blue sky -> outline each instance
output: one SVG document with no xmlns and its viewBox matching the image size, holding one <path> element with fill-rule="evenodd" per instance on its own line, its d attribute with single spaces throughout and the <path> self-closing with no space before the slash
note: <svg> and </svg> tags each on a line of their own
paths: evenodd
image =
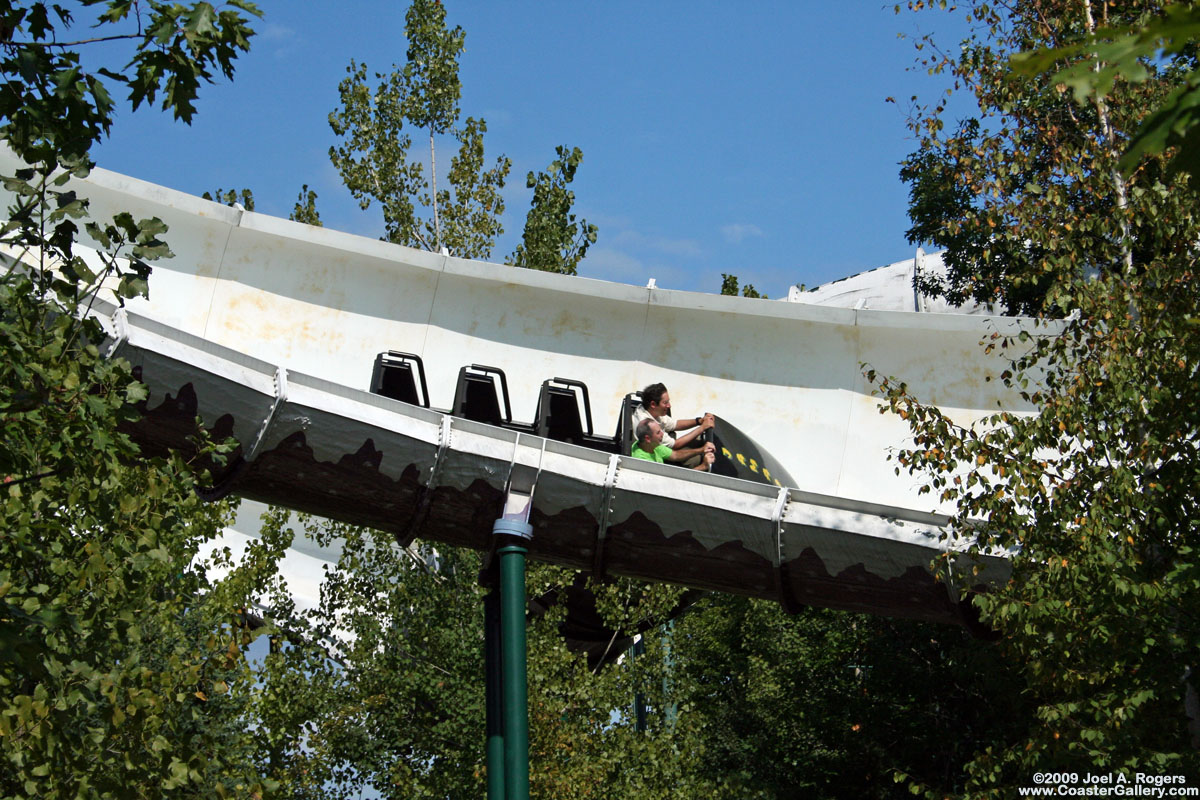
<svg viewBox="0 0 1200 800">
<path fill-rule="evenodd" d="M 492 256 L 501 262 L 518 241 L 529 199 L 523 176 L 550 163 L 557 144 L 581 147 L 585 158 L 574 184 L 577 213 L 599 226 L 599 240 L 580 267 L 581 275 L 642 285 L 652 278 L 665 288 L 717 292 L 725 271 L 778 298 L 794 283 L 814 285 L 912 256 L 913 248 L 905 242 L 907 190 L 897 177 L 898 162 L 915 147 L 905 119 L 910 95 L 931 99 L 945 84 L 914 68 L 916 34 L 937 33 L 948 45 L 958 40 L 958 23 L 943 14 L 898 14 L 877 0 L 829 2 L 554 2 L 447 0 L 448 20 L 466 30 L 466 51 L 461 59 L 462 113 L 487 119 L 488 160 L 502 153 L 514 160 L 506 193 L 505 231 Z M 238 60 L 235 80 L 204 88 L 195 122 L 188 128 L 155 111 L 126 112 L 95 155 L 99 166 L 194 194 L 221 189 L 253 189 L 259 211 L 286 217 L 305 182 L 318 193 L 317 207 L 326 226 L 377 238 L 383 231 L 378 209 L 363 211 L 344 189 L 326 154 L 334 139 L 326 118 L 337 104 L 337 86 L 352 58 L 383 73 L 404 59 L 404 2 L 264 0 L 251 53 Z M 449 144 L 439 152 L 439 164 L 449 164 Z M 427 156 L 417 136 L 413 154 Z"/>
</svg>

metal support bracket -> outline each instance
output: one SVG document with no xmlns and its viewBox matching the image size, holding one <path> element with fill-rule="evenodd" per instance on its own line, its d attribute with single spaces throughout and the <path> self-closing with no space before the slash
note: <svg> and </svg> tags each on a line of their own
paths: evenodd
<svg viewBox="0 0 1200 800">
<path fill-rule="evenodd" d="M 788 568 L 784 560 L 783 547 L 783 518 L 788 504 L 789 488 L 785 486 L 780 488 L 772 515 L 772 522 L 776 544 L 773 572 L 780 604 L 787 614 L 796 614 L 804 607 L 796 597 L 792 587 Z"/>
<path fill-rule="evenodd" d="M 506 483 L 504 505 L 503 510 L 497 523 L 504 522 L 516 523 L 523 526 L 528 526 L 532 509 L 533 498 L 545 453 L 546 439 L 542 438 L 536 466 L 518 463 L 517 456 L 521 446 L 521 435 L 514 444 L 513 454 Z M 528 533 L 524 538 L 531 538 L 532 532 L 531 526 Z"/>
<path fill-rule="evenodd" d="M 941 577 L 946 587 L 949 598 L 951 602 L 956 604 L 960 602 L 960 596 L 958 582 L 955 577 L 957 564 L 957 554 L 947 546 L 944 555 L 944 565 L 941 573 Z"/>
<path fill-rule="evenodd" d="M 427 517 L 432 501 L 433 492 L 437 485 L 446 453 L 449 449 L 452 435 L 452 417 L 443 413 L 439 431 L 438 448 L 428 477 L 418 496 L 412 520 L 407 531 L 397 539 L 402 548 L 408 548 L 417 537 Z"/>
<path fill-rule="evenodd" d="M 129 335 L 129 329 L 127 313 L 124 308 L 118 308 L 110 319 L 112 324 L 114 341 L 109 347 L 105 355 L 106 359 L 111 359 L 116 356 L 124 344 L 128 341 Z"/>
<path fill-rule="evenodd" d="M 452 419 L 450 415 L 442 415 L 439 433 L 438 448 L 426 484 L 426 489 L 431 490 L 436 487 L 445 458 L 445 454 L 449 451 L 452 435 Z"/>
<path fill-rule="evenodd" d="M 274 380 L 275 396 L 267 414 L 255 435 L 255 439 L 233 467 L 225 473 L 217 483 L 210 487 L 198 488 L 198 493 L 204 500 L 210 502 L 221 499 L 231 493 L 235 484 L 243 477 L 255 460 L 267 439 L 269 430 L 276 417 L 278 410 L 287 399 L 287 385 L 286 368 L 277 366 Z"/>
<path fill-rule="evenodd" d="M 594 578 L 598 581 L 604 579 L 605 569 L 604 557 L 608 530 L 611 518 L 613 498 L 615 494 L 616 484 L 620 466 L 620 455 L 614 453 L 610 457 L 603 487 L 597 531 L 594 546 L 592 572 Z"/>
<path fill-rule="evenodd" d="M 258 431 L 254 442 L 244 458 L 249 462 L 253 462 L 259 453 L 268 435 L 269 430 L 275 419 L 279 408 L 287 401 L 287 370 L 283 367 L 277 367 L 274 381 L 275 391 L 275 398 L 267 415 Z"/>
</svg>

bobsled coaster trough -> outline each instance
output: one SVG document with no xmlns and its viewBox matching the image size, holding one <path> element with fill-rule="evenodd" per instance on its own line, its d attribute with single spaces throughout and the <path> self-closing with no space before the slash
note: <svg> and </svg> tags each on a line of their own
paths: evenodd
<svg viewBox="0 0 1200 800">
<path fill-rule="evenodd" d="M 151 392 L 134 434 L 147 450 L 184 446 L 198 415 L 216 437 L 234 436 L 239 446 L 210 489 L 392 532 L 402 544 L 417 538 L 487 550 L 511 480 L 532 490 L 530 557 L 602 575 L 618 575 L 777 600 L 789 609 L 812 605 L 945 622 L 970 623 L 957 587 L 936 579 L 929 566 L 941 553 L 966 560 L 965 543 L 945 542 L 912 477 L 896 474 L 887 454 L 907 441 L 903 422 L 880 412 L 860 365 L 904 378 L 915 395 L 965 423 L 1001 408 L 1029 411 L 988 376 L 1004 367 L 977 346 L 981 338 L 1025 324 L 1012 318 L 871 308 L 760 300 L 637 287 L 453 258 L 234 209 L 100 169 L 71 187 L 89 200 L 92 219 L 105 220 L 118 211 L 163 219 L 174 258 L 155 263 L 149 296 L 107 316 L 112 356 L 128 359 Z M 677 418 L 709 411 L 718 414 L 724 474 L 705 474 L 627 457 L 629 393 L 659 380 L 669 388 Z M 1007 576 L 1003 558 L 975 555 L 981 586 Z M 297 544 L 299 561 L 334 557 L 309 542 Z M 303 603 L 313 584 L 292 582 Z"/>
</svg>

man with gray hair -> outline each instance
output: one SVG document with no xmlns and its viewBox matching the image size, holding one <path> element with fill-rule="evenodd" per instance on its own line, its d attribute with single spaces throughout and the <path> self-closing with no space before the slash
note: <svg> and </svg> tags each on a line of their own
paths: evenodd
<svg viewBox="0 0 1200 800">
<path fill-rule="evenodd" d="M 652 418 L 642 420 L 636 425 L 635 433 L 637 440 L 630 451 L 633 457 L 658 463 L 673 463 L 681 465 L 690 459 L 695 459 L 699 462 L 692 468 L 698 471 L 710 471 L 715 459 L 715 446 L 711 443 L 706 443 L 700 448 L 671 448 L 663 444 L 664 431 L 662 425 Z"/>
</svg>

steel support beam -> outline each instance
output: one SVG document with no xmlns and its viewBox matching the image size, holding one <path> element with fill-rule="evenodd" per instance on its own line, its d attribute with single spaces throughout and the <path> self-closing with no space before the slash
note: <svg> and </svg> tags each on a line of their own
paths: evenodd
<svg viewBox="0 0 1200 800">
<path fill-rule="evenodd" d="M 505 800 L 505 741 L 503 727 L 504 718 L 503 707 L 503 665 L 501 647 L 501 603 L 499 586 L 493 585 L 484 600 L 485 620 L 485 679 L 487 800 Z"/>
<path fill-rule="evenodd" d="M 532 525 L 507 518 L 495 521 L 492 533 L 502 537 L 496 550 L 500 564 L 500 592 L 504 765 L 505 800 L 529 800 L 528 716 L 526 634 L 525 557 L 528 551 L 525 542 L 532 538 Z"/>
</svg>

